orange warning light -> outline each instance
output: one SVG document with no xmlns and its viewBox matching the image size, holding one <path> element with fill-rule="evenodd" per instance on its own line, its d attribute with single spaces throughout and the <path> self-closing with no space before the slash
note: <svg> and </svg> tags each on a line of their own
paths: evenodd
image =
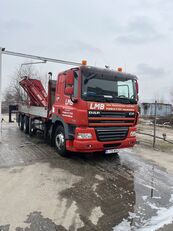
<svg viewBox="0 0 173 231">
<path fill-rule="evenodd" d="M 117 70 L 118 72 L 122 72 L 123 71 L 122 67 L 118 67 Z"/>
<path fill-rule="evenodd" d="M 82 65 L 87 65 L 87 60 L 82 60 Z"/>
</svg>

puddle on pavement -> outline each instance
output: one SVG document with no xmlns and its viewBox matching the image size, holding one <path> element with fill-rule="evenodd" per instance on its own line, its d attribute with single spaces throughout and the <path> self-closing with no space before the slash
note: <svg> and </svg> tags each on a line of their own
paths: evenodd
<svg viewBox="0 0 173 231">
<path fill-rule="evenodd" d="M 95 157 L 94 161 L 92 157 L 88 158 L 84 158 L 84 172 L 82 180 L 73 185 L 73 187 L 63 191 L 61 194 L 62 198 L 66 198 L 70 204 L 75 201 L 78 209 L 83 226 L 80 230 L 112 230 L 116 231 L 141 230 L 156 230 L 164 225 L 164 223 L 170 222 L 171 216 L 173 219 L 173 181 L 172 176 L 168 174 L 153 163 L 142 159 L 134 155 L 130 155 L 128 151 L 122 151 L 120 158 L 110 157 L 105 158 Z M 89 172 L 86 175 L 86 165 Z M 91 167 L 91 169 L 88 168 L 88 163 Z M 94 176 L 94 172 L 98 174 Z"/>
<path fill-rule="evenodd" d="M 130 211 L 127 218 L 125 218 L 119 226 L 114 228 L 114 231 L 121 231 L 122 225 L 126 224 L 126 228 L 122 230 L 150 230 L 148 231 L 156 230 L 161 227 L 165 224 L 173 222 L 173 180 L 172 176 L 167 173 L 164 169 L 160 169 L 154 162 L 145 162 L 136 156 L 134 164 L 130 159 L 129 153 L 122 156 L 122 165 L 124 162 L 127 166 L 128 162 L 132 168 L 133 180 L 135 196 L 134 200 L 135 200 L 133 208 L 133 212 Z"/>
<path fill-rule="evenodd" d="M 17 154 L 11 152 L 7 153 L 4 164 L 8 166 L 8 162 L 18 165 L 23 161 L 21 165 L 25 167 L 32 161 L 38 163 L 41 161 L 50 164 L 50 169 L 59 168 L 69 172 L 69 174 L 81 177 L 81 179 L 62 191 L 57 193 L 56 203 L 54 203 L 56 210 L 62 212 L 63 222 L 55 222 L 54 226 L 58 225 L 58 228 L 63 228 L 63 230 L 77 230 L 84 231 L 88 230 L 107 231 L 128 231 L 132 230 L 151 231 L 155 230 L 167 223 L 171 223 L 173 219 L 173 177 L 164 170 L 160 168 L 153 162 L 144 160 L 132 151 L 126 150 L 121 151 L 119 157 L 114 155 L 105 157 L 98 155 L 75 155 L 68 159 L 61 158 L 55 154 L 54 150 L 38 141 L 37 140 L 24 138 L 25 144 L 24 150 L 25 154 L 20 150 L 23 148 L 18 149 L 21 137 L 19 137 L 18 141 L 14 141 L 14 146 L 18 152 Z M 33 219 L 41 228 L 41 223 L 36 222 L 38 216 L 42 218 L 41 211 L 29 211 L 28 216 L 33 213 L 32 218 L 27 220 L 27 224 L 30 223 L 32 228 Z M 54 231 L 60 229 L 54 229 L 49 217 L 42 219 L 40 218 L 40 222 L 46 219 L 51 223 L 48 230 Z M 55 179 L 55 183 L 61 187 L 62 182 Z M 69 210 L 71 215 L 73 219 L 69 220 Z M 64 222 L 69 223 L 68 229 Z M 36 229 L 25 228 L 27 231 Z M 37 143 L 36 147 L 31 144 Z M 5 146 L 1 151 L 6 150 Z M 16 131 L 12 131 L 11 135 Z M 4 157 L 1 152 L 2 159 Z M 12 170 L 12 174 L 16 174 Z M 7 224 L 0 224 L 1 225 L 9 225 Z"/>
</svg>

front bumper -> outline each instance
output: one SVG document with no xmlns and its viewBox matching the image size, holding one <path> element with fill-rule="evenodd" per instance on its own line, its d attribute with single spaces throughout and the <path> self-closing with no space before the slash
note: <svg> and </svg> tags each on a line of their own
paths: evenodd
<svg viewBox="0 0 173 231">
<path fill-rule="evenodd" d="M 67 150 L 77 152 L 95 152 L 104 151 L 108 149 L 118 149 L 132 147 L 134 146 L 136 142 L 136 138 L 135 136 L 131 137 L 131 133 L 132 131 L 136 131 L 136 127 L 129 127 L 128 133 L 126 138 L 122 140 L 110 141 L 102 142 L 97 140 L 97 137 L 94 128 L 76 128 L 76 132 L 75 139 L 73 140 L 67 140 L 66 142 L 66 146 Z M 77 139 L 77 134 L 78 132 L 89 133 L 93 134 L 92 135 L 92 139 Z"/>
</svg>

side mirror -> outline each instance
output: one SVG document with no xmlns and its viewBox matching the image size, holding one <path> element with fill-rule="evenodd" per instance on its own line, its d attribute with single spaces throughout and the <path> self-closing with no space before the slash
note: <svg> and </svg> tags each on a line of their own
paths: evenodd
<svg viewBox="0 0 173 231">
<path fill-rule="evenodd" d="M 138 95 L 139 92 L 139 87 L 137 79 L 135 83 L 136 85 L 136 91 Z"/>
<path fill-rule="evenodd" d="M 70 85 L 74 85 L 74 73 L 71 69 L 69 72 L 68 70 L 65 81 L 67 86 Z"/>
<path fill-rule="evenodd" d="M 72 96 L 74 92 L 74 88 L 72 87 L 66 87 L 65 90 L 65 94 L 68 95 Z"/>
</svg>

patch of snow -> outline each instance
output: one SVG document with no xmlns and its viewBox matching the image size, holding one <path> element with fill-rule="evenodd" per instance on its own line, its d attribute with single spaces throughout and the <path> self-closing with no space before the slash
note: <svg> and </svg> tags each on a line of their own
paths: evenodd
<svg viewBox="0 0 173 231">
<path fill-rule="evenodd" d="M 147 196 L 142 196 L 142 198 L 145 202 L 148 197 L 149 196 Z"/>
<path fill-rule="evenodd" d="M 155 196 L 151 198 L 156 199 L 160 199 L 162 198 L 158 196 L 158 197 Z"/>
<path fill-rule="evenodd" d="M 155 189 L 155 188 L 149 185 L 143 184 L 144 187 L 158 191 Z"/>
<path fill-rule="evenodd" d="M 156 215 L 147 220 L 145 220 L 143 219 L 144 224 L 143 226 L 139 228 L 137 222 L 135 222 L 135 225 L 136 227 L 130 225 L 130 220 L 134 219 L 140 217 L 136 215 L 136 213 L 129 212 L 129 215 L 127 219 L 123 219 L 123 221 L 119 224 L 113 228 L 113 231 L 132 231 L 130 230 L 137 231 L 156 231 L 166 225 L 173 223 L 173 206 L 172 206 L 169 208 L 158 207 L 153 203 L 147 201 L 147 204 L 153 209 L 157 210 L 156 213 Z M 170 202 L 173 202 L 173 193 L 170 198 Z M 143 196 L 145 200 L 147 199 L 146 196 Z M 139 214 L 141 214 L 140 212 Z M 141 220 L 142 222 L 142 219 Z"/>
<path fill-rule="evenodd" d="M 104 215 L 102 211 L 100 206 L 96 207 L 93 209 L 89 218 L 91 222 L 95 225 L 97 225 L 98 222 L 100 218 Z"/>
<path fill-rule="evenodd" d="M 99 184 L 98 183 L 94 183 L 92 187 L 93 191 L 95 192 L 97 188 L 97 187 Z"/>
<path fill-rule="evenodd" d="M 129 218 L 135 218 L 136 216 L 136 214 L 131 212 L 129 212 Z"/>
<path fill-rule="evenodd" d="M 173 206 L 167 209 L 165 208 L 162 208 L 157 211 L 157 215 L 152 217 L 152 218 L 148 220 L 144 226 L 138 229 L 138 231 L 154 231 L 158 230 L 158 229 L 163 227 L 165 225 L 169 224 L 173 222 Z"/>
<path fill-rule="evenodd" d="M 113 228 L 113 231 L 131 231 L 130 222 L 126 221 L 128 220 L 123 219 L 123 221 L 118 225 Z"/>
<path fill-rule="evenodd" d="M 105 179 L 103 177 L 97 174 L 96 173 L 95 178 L 98 180 L 103 181 Z"/>
<path fill-rule="evenodd" d="M 159 208 L 153 203 L 147 202 L 148 205 L 153 209 L 154 209 L 158 210 Z"/>
<path fill-rule="evenodd" d="M 94 183 L 92 187 L 92 189 L 97 197 L 101 197 L 100 196 L 96 191 L 97 187 L 99 184 L 98 183 Z"/>
<path fill-rule="evenodd" d="M 131 219 L 138 218 L 140 217 L 136 215 L 136 213 L 129 212 L 129 217 L 127 218 Z"/>
</svg>

